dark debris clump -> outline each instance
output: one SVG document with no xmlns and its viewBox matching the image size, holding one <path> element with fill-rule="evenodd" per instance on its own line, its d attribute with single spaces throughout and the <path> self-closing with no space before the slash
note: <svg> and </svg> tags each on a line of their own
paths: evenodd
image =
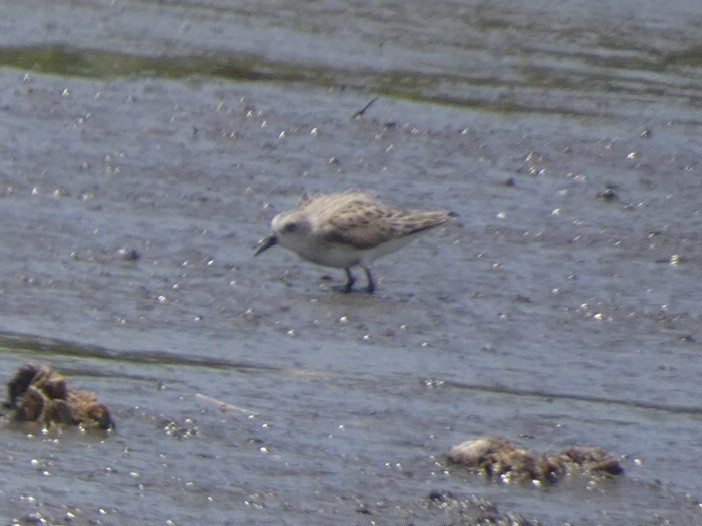
<svg viewBox="0 0 702 526">
<path fill-rule="evenodd" d="M 22 422 L 38 422 L 46 425 L 53 424 L 80 425 L 105 429 L 115 428 L 114 422 L 107 407 L 97 401 L 94 393 L 69 387 L 63 375 L 46 366 L 30 364 L 26 364 L 19 367 L 7 385 L 7 400 L 3 406 L 13 411 L 15 420 Z"/>
<path fill-rule="evenodd" d="M 598 448 L 569 447 L 557 453 L 540 454 L 500 437 L 484 437 L 464 442 L 452 448 L 448 455 L 449 461 L 465 466 L 474 471 L 485 474 L 490 480 L 507 483 L 512 482 L 555 483 L 570 472 L 578 471 L 611 475 L 621 475 L 624 471 L 618 459 Z"/>
</svg>

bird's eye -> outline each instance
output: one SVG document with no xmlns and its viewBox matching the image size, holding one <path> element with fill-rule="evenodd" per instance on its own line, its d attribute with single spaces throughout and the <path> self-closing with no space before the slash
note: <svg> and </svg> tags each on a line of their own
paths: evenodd
<svg viewBox="0 0 702 526">
<path fill-rule="evenodd" d="M 283 231 L 287 233 L 291 233 L 296 231 L 298 227 L 298 224 L 294 222 L 289 222 L 291 223 L 288 223 L 284 226 Z"/>
</svg>

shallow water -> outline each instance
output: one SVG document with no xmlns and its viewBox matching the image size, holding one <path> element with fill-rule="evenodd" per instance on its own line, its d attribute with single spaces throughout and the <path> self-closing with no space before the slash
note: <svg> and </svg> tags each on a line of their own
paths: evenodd
<svg viewBox="0 0 702 526">
<path fill-rule="evenodd" d="M 110 406 L 119 427 L 109 435 L 29 428 L 4 421 L 6 477 L 0 496 L 0 514 L 7 522 L 64 524 L 210 523 L 297 524 L 475 524 L 488 513 L 469 499 L 474 495 L 495 504 L 504 523 L 519 516 L 545 524 L 697 524 L 701 519 L 699 475 L 701 273 L 699 26 L 702 10 L 696 3 L 566 3 L 556 12 L 547 4 L 499 2 L 408 4 L 237 2 L 33 2 L 0 2 L 0 106 L 3 128 L 0 162 L 0 332 L 0 358 L 6 379 L 24 361 L 50 363 Z M 377 295 L 334 293 L 343 273 L 311 266 L 280 250 L 253 259 L 251 250 L 276 212 L 291 207 L 303 191 L 332 191 L 351 187 L 370 188 L 392 204 L 456 210 L 461 220 L 376 263 Z M 498 486 L 444 464 L 450 446 L 481 435 L 502 435 L 540 451 L 575 445 L 598 446 L 622 456 L 626 475 L 615 480 L 570 479 L 552 488 Z M 435 491 L 452 492 L 458 504 L 441 506 L 427 497 Z M 351 116 L 378 95 L 360 119 Z"/>
</svg>

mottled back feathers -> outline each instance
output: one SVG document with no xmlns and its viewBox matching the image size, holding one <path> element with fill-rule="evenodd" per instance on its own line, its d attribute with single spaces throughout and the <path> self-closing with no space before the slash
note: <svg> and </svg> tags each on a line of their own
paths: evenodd
<svg viewBox="0 0 702 526">
<path fill-rule="evenodd" d="M 384 204 L 367 192 L 349 191 L 338 194 L 306 196 L 301 199 L 297 210 L 311 222 L 311 233 L 329 242 L 350 244 L 360 249 L 370 249 L 388 241 L 423 231 L 441 225 L 450 219 L 454 214 L 443 211 L 422 211 L 406 210 Z"/>
</svg>

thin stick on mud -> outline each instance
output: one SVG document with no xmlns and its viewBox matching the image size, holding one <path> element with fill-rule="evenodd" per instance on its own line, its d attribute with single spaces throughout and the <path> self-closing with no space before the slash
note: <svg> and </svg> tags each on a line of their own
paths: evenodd
<svg viewBox="0 0 702 526">
<path fill-rule="evenodd" d="M 361 117 L 365 112 L 371 106 L 379 99 L 379 96 L 374 98 L 363 107 L 352 115 L 352 119 L 355 119 Z"/>
<path fill-rule="evenodd" d="M 202 400 L 217 406 L 222 412 L 230 411 L 234 411 L 244 413 L 255 416 L 257 416 L 257 413 L 248 409 L 236 406 L 223 401 L 213 397 L 200 393 L 196 393 L 196 397 Z"/>
</svg>

